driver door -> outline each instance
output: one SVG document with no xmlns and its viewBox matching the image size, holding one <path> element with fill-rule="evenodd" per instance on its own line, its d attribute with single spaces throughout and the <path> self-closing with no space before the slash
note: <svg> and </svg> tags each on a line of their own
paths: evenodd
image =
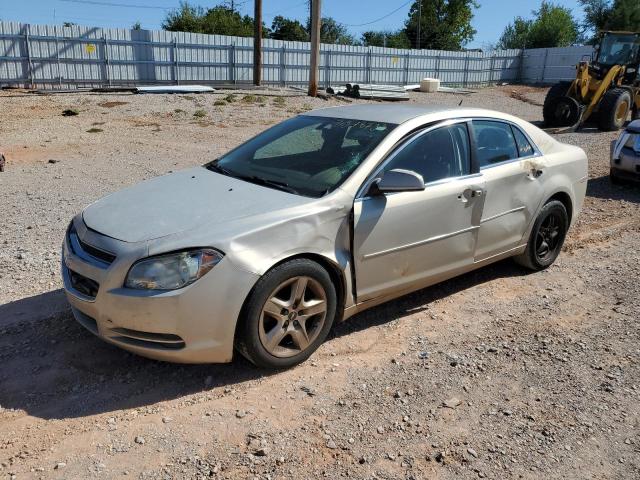
<svg viewBox="0 0 640 480">
<path fill-rule="evenodd" d="M 396 292 L 413 290 L 453 276 L 473 263 L 478 231 L 484 202 L 484 183 L 476 167 L 472 166 L 468 124 L 462 121 L 420 132 L 408 140 L 394 152 L 372 178 L 381 178 L 385 171 L 395 169 L 410 170 L 421 175 L 425 182 L 425 190 L 376 194 L 365 194 L 354 203 L 354 258 L 357 298 L 358 302 Z"/>
</svg>

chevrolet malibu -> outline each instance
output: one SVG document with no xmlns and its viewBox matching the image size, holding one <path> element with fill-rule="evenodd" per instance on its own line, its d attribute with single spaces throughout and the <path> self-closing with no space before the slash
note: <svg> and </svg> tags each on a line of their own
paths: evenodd
<svg viewBox="0 0 640 480">
<path fill-rule="evenodd" d="M 206 165 L 151 179 L 96 201 L 72 220 L 63 243 L 62 273 L 66 294 L 77 322 L 104 340 L 140 355 L 167 361 L 198 363 L 231 361 L 235 349 L 259 367 L 286 368 L 306 360 L 326 338 L 333 324 L 370 307 L 508 257 L 535 271 L 553 264 L 582 206 L 587 182 L 587 158 L 580 148 L 562 144 L 528 122 L 502 113 L 481 109 L 371 104 L 317 110 L 283 121 Z"/>
</svg>

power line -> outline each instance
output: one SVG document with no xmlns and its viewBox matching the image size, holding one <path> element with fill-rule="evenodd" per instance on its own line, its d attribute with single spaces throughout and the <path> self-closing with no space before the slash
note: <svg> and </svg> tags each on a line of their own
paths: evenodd
<svg viewBox="0 0 640 480">
<path fill-rule="evenodd" d="M 292 10 L 304 5 L 308 5 L 308 0 L 304 0 L 303 2 L 295 4 L 278 11 L 274 11 L 268 12 L 263 15 L 267 16 L 275 16 Z"/>
<path fill-rule="evenodd" d="M 119 7 L 128 8 L 148 9 L 161 10 L 171 10 L 175 7 L 164 7 L 145 5 L 141 5 L 127 4 L 106 2 L 93 0 L 58 0 L 63 2 L 94 5 L 101 6 Z"/>
<path fill-rule="evenodd" d="M 364 26 L 379 22 L 379 21 L 383 20 L 392 15 L 401 9 L 406 6 L 414 0 L 408 0 L 408 1 L 404 3 L 392 11 L 385 15 L 374 20 L 367 22 L 359 24 L 348 24 L 340 22 L 342 25 L 346 26 L 357 27 Z"/>
</svg>

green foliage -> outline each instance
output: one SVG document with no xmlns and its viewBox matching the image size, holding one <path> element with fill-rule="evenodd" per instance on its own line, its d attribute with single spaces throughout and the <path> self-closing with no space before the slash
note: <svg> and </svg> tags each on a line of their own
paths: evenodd
<svg viewBox="0 0 640 480">
<path fill-rule="evenodd" d="M 571 14 L 571 10 L 548 1 L 543 0 L 539 9 L 533 12 L 534 20 L 526 20 L 520 17 L 516 18 L 513 23 L 508 25 L 505 29 L 498 44 L 498 48 L 534 48 L 563 47 L 572 45 L 578 40 L 579 36 L 578 24 Z"/>
<path fill-rule="evenodd" d="M 400 30 L 396 31 L 367 31 L 362 34 L 362 43 L 366 46 L 372 46 L 392 48 L 410 48 L 411 44 L 404 30 Z"/>
<path fill-rule="evenodd" d="M 596 38 L 599 31 L 606 30 L 629 31 L 640 32 L 640 2 L 636 0 L 580 0 L 584 10 L 585 18 L 583 25 L 593 36 L 592 42 Z"/>
<path fill-rule="evenodd" d="M 321 43 L 347 45 L 357 45 L 358 43 L 353 35 L 349 34 L 347 28 L 331 17 L 322 17 L 321 21 L 320 36 Z M 310 19 L 307 20 L 307 31 L 311 31 L 310 24 Z"/>
<path fill-rule="evenodd" d="M 413 47 L 425 49 L 458 50 L 472 40 L 476 32 L 470 24 L 473 17 L 473 9 L 479 7 L 475 0 L 416 0 L 410 8 L 409 17 L 405 24 L 404 32 Z M 421 28 L 420 45 L 417 44 L 418 18 L 419 2 L 422 2 L 420 21 Z"/>
<path fill-rule="evenodd" d="M 279 107 L 284 107 L 286 103 L 286 101 L 284 97 L 275 97 L 273 100 L 273 104 Z"/>
<path fill-rule="evenodd" d="M 217 100 L 212 104 L 215 106 L 223 106 L 228 105 L 226 104 L 228 103 L 223 100 Z"/>
<path fill-rule="evenodd" d="M 225 96 L 224 99 L 227 103 L 232 103 L 236 101 L 236 95 L 232 94 L 229 94 Z"/>
<path fill-rule="evenodd" d="M 270 37 L 274 39 L 290 41 L 309 41 L 309 35 L 303 24 L 299 21 L 286 18 L 279 15 L 274 18 L 272 23 Z"/>
<path fill-rule="evenodd" d="M 206 116 L 207 116 L 207 114 L 205 110 L 199 109 L 194 112 L 193 116 L 197 118 L 202 118 Z"/>
<path fill-rule="evenodd" d="M 142 30 L 141 22 L 140 21 L 137 21 L 132 25 L 131 29 L 134 30 Z"/>
<path fill-rule="evenodd" d="M 226 6 L 216 6 L 206 10 L 199 6 L 194 6 L 185 1 L 181 3 L 179 8 L 168 13 L 162 24 L 162 28 L 169 31 L 180 31 L 197 33 L 227 35 L 248 37 L 254 34 L 253 18 L 247 15 L 242 16 L 236 11 Z M 267 37 L 270 31 L 263 25 L 263 36 Z"/>
</svg>

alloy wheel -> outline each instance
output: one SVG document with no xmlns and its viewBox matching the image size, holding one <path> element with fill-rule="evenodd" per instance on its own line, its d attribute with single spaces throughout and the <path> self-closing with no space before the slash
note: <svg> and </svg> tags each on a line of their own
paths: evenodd
<svg viewBox="0 0 640 480">
<path fill-rule="evenodd" d="M 313 278 L 306 276 L 295 276 L 282 283 L 270 294 L 261 311 L 259 326 L 259 338 L 264 348 L 273 356 L 283 358 L 294 356 L 307 349 L 319 335 L 325 323 L 327 315 L 327 295 L 321 284 Z"/>
<path fill-rule="evenodd" d="M 561 227 L 562 221 L 558 213 L 552 212 L 551 211 L 540 224 L 536 237 L 535 251 L 538 258 L 542 262 L 554 254 L 561 242 Z"/>
</svg>

